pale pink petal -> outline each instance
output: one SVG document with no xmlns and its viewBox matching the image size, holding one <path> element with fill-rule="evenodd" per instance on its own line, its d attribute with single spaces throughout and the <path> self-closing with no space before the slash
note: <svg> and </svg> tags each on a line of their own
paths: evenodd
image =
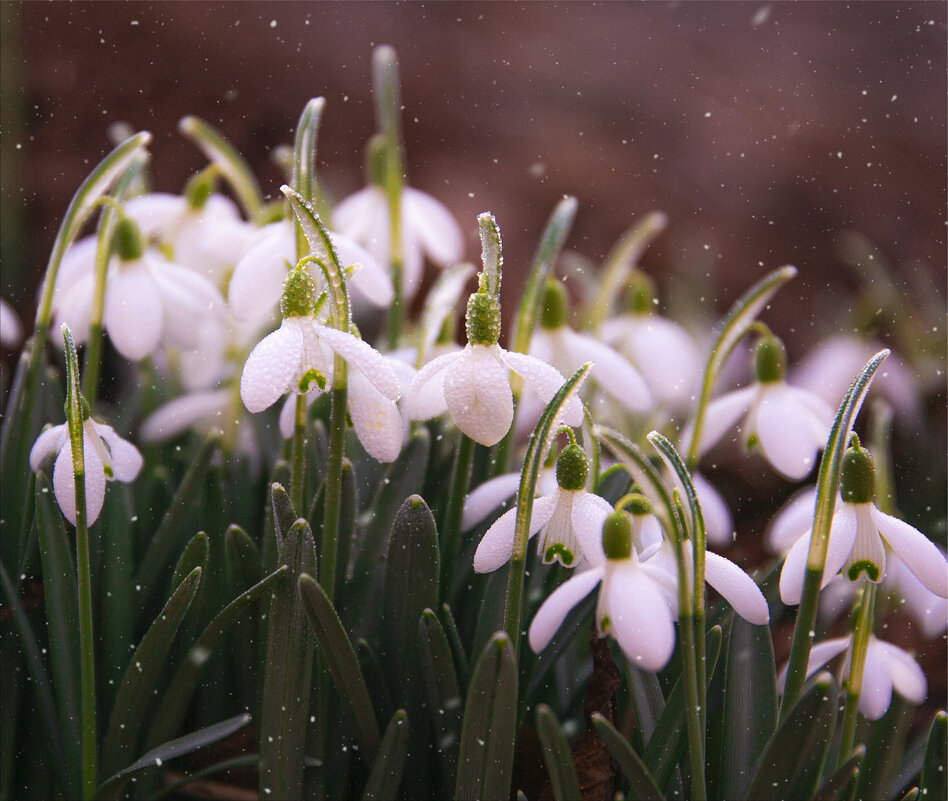
<svg viewBox="0 0 948 801">
<path fill-rule="evenodd" d="M 47 429 L 40 434 L 32 447 L 29 458 L 31 469 L 37 473 L 46 458 L 51 454 L 58 454 L 62 448 L 68 436 L 68 428 L 66 424 L 62 424 Z"/>
<path fill-rule="evenodd" d="M 724 499 L 713 485 L 699 473 L 692 473 L 692 481 L 701 508 L 705 525 L 707 541 L 718 547 L 722 547 L 731 543 L 735 538 L 733 519 Z"/>
<path fill-rule="evenodd" d="M 454 363 L 454 368 L 444 377 L 444 397 L 454 423 L 467 436 L 485 446 L 492 446 L 501 440 L 510 428 L 513 415 L 513 403 L 506 366 L 499 358 L 500 350 L 499 346 L 468 345 Z"/>
<path fill-rule="evenodd" d="M 295 373 L 299 369 L 302 349 L 302 333 L 297 318 L 287 318 L 278 330 L 265 337 L 252 351 L 243 369 L 240 388 L 241 397 L 247 409 L 254 413 L 262 411 L 274 403 L 284 394 L 294 389 L 290 384 Z"/>
<path fill-rule="evenodd" d="M 53 296 L 53 308 L 58 308 L 62 301 L 63 294 L 71 290 L 80 279 L 87 277 L 94 280 L 95 260 L 97 249 L 97 236 L 91 235 L 74 242 L 65 252 L 58 271 Z"/>
<path fill-rule="evenodd" d="M 766 541 L 769 549 L 776 553 L 784 553 L 812 527 L 816 494 L 816 487 L 807 487 L 794 495 L 781 509 L 772 520 L 767 530 Z"/>
<path fill-rule="evenodd" d="M 556 369 L 545 362 L 527 355 L 501 349 L 501 356 L 508 367 L 523 378 L 524 382 L 530 386 L 544 404 L 548 404 L 563 385 L 566 380 Z M 582 425 L 583 416 L 582 405 L 576 396 L 577 387 L 565 406 L 562 415 L 563 422 L 573 428 Z"/>
<path fill-rule="evenodd" d="M 870 642 L 863 672 L 861 692 L 858 707 L 860 712 L 869 720 L 877 720 L 882 717 L 889 708 L 893 686 L 891 677 L 888 672 L 886 662 L 879 658 L 878 642 Z"/>
<path fill-rule="evenodd" d="M 139 473 L 143 465 L 143 459 L 137 448 L 131 443 L 121 437 L 108 425 L 93 423 L 95 429 L 108 447 L 111 457 L 111 465 L 114 479 L 125 482 L 133 481 Z"/>
<path fill-rule="evenodd" d="M 577 494 L 572 506 L 571 519 L 574 532 L 582 550 L 582 554 L 586 561 L 595 566 L 605 561 L 605 557 L 602 547 L 602 530 L 605 520 L 614 511 L 613 506 L 599 496 L 584 491 Z"/>
<path fill-rule="evenodd" d="M 813 431 L 809 412 L 803 409 L 785 384 L 764 386 L 757 404 L 752 413 L 755 418 L 750 428 L 756 434 L 763 454 L 776 469 L 790 479 L 797 480 L 805 478 L 816 465 L 818 451 L 825 445 L 825 439 L 818 438 Z"/>
<path fill-rule="evenodd" d="M 511 559 L 516 523 L 517 507 L 515 506 L 499 517 L 483 536 L 476 550 L 474 558 L 474 568 L 477 573 L 492 572 L 507 563 Z M 528 532 L 528 539 L 533 537 L 550 519 L 556 506 L 557 495 L 553 494 L 534 499 Z"/>
<path fill-rule="evenodd" d="M 910 525 L 892 516 L 884 514 L 873 506 L 871 510 L 872 518 L 886 544 L 897 554 L 904 564 L 930 591 L 943 598 L 948 598 L 948 563 L 942 553 L 926 536 Z"/>
<path fill-rule="evenodd" d="M 758 388 L 755 384 L 726 394 L 715 399 L 707 406 L 701 432 L 701 439 L 699 451 L 702 454 L 712 447 L 726 432 L 735 427 L 738 421 L 748 410 L 756 395 Z M 693 435 L 690 423 L 681 437 L 683 443 L 688 443 Z"/>
<path fill-rule="evenodd" d="M 0 297 L 0 344 L 6 347 L 13 347 L 19 344 L 22 337 L 22 328 L 18 318 L 12 307 Z"/>
<path fill-rule="evenodd" d="M 163 325 L 162 303 L 155 283 L 150 272 L 142 261 L 122 265 L 110 273 L 105 296 L 104 323 L 114 347 L 126 358 L 137 361 L 153 353 L 160 343 Z"/>
<path fill-rule="evenodd" d="M 605 391 L 631 411 L 641 412 L 646 410 L 651 406 L 652 400 L 651 394 L 639 371 L 627 360 L 613 349 L 588 335 L 577 333 L 565 327 L 562 330 L 562 340 L 566 347 L 575 371 L 583 362 L 592 361 L 591 376 Z"/>
<path fill-rule="evenodd" d="M 194 426 L 196 423 L 210 419 L 218 430 L 222 430 L 225 421 L 220 419 L 229 406 L 231 390 L 222 390 L 190 393 L 174 399 L 160 407 L 145 420 L 140 430 L 141 440 L 146 443 L 161 442 L 172 438 Z"/>
<path fill-rule="evenodd" d="M 890 643 L 875 640 L 870 642 L 870 654 L 881 663 L 888 674 L 894 688 L 902 697 L 916 705 L 923 702 L 927 694 L 927 682 L 925 674 L 919 665 L 911 655 L 902 649 Z"/>
<path fill-rule="evenodd" d="M 84 440 L 83 459 L 85 476 L 86 518 L 87 525 L 92 525 L 100 514 L 104 501 L 106 478 L 102 463 L 91 444 Z M 76 509 L 75 482 L 73 470 L 71 445 L 68 438 L 54 464 L 53 483 L 55 496 L 64 515 L 72 524 L 76 525 Z"/>
<path fill-rule="evenodd" d="M 630 565 L 627 569 L 615 569 L 603 591 L 608 593 L 608 597 L 600 600 L 599 615 L 608 615 L 608 628 L 631 663 L 644 670 L 659 671 L 668 663 L 674 649 L 675 637 L 673 615 L 661 590 L 639 567 Z"/>
<path fill-rule="evenodd" d="M 602 578 L 603 568 L 599 567 L 578 573 L 561 585 L 547 598 L 534 617 L 529 628 L 528 639 L 531 649 L 538 654 L 547 647 L 571 610 L 596 587 Z"/>
<path fill-rule="evenodd" d="M 915 575 L 906 568 L 896 553 L 889 553 L 887 560 L 885 585 L 892 588 L 904 601 L 906 609 L 921 627 L 923 636 L 930 639 L 942 635 L 948 628 L 948 600 L 939 597 L 925 587 Z"/>
<path fill-rule="evenodd" d="M 465 499 L 461 525 L 462 531 L 468 531 L 483 520 L 503 502 L 508 500 L 517 493 L 521 477 L 519 473 L 507 473 L 495 477 L 485 482 L 470 492 Z"/>
<path fill-rule="evenodd" d="M 766 600 L 754 580 L 738 566 L 726 558 L 709 551 L 705 555 L 705 580 L 733 607 L 734 611 L 750 623 L 757 625 L 766 625 L 769 621 L 769 611 Z"/>
<path fill-rule="evenodd" d="M 78 278 L 73 285 L 59 294 L 56 308 L 55 321 L 55 328 L 59 329 L 64 324 L 68 326 L 73 336 L 74 342 L 81 344 L 87 341 L 89 337 L 93 301 L 95 293 L 95 276 L 91 272 Z M 52 338 L 59 350 L 65 346 L 61 337 L 57 336 Z"/>
<path fill-rule="evenodd" d="M 842 637 L 828 640 L 814 644 L 811 648 L 806 671 L 806 678 L 810 677 L 818 669 L 843 652 L 849 646 L 851 639 L 849 635 Z M 786 679 L 787 669 L 786 664 L 778 674 L 777 681 L 778 692 L 783 693 Z"/>
<path fill-rule="evenodd" d="M 631 361 L 641 372 L 652 393 L 663 401 L 678 405 L 685 404 L 693 398 L 701 370 L 700 359 L 695 345 L 689 334 L 677 323 L 655 314 L 631 315 L 635 319 L 624 340 L 616 347 L 629 356 Z"/>
<path fill-rule="evenodd" d="M 857 516 L 852 504 L 842 504 L 832 518 L 821 587 L 826 587 L 846 562 L 855 541 L 857 529 Z M 780 595 L 785 604 L 799 604 L 804 580 L 811 533 L 809 531 L 790 548 L 780 575 Z"/>
</svg>

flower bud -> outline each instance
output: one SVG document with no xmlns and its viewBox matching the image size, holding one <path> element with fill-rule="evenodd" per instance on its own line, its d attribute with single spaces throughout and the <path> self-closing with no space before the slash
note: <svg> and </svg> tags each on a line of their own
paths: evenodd
<svg viewBox="0 0 948 801">
<path fill-rule="evenodd" d="M 316 298 L 316 289 L 307 269 L 299 265 L 290 271 L 284 281 L 282 291 L 280 307 L 283 318 L 313 316 Z"/>
<path fill-rule="evenodd" d="M 847 449 L 842 460 L 840 480 L 840 496 L 844 502 L 856 504 L 871 503 L 875 497 L 874 468 L 874 463 L 869 451 L 857 445 Z"/>
<path fill-rule="evenodd" d="M 542 304 L 541 327 L 545 329 L 558 329 L 567 323 L 569 304 L 567 291 L 561 282 L 551 277 L 546 282 Z"/>
<path fill-rule="evenodd" d="M 603 550 L 607 559 L 614 560 L 627 559 L 631 557 L 632 549 L 632 527 L 630 518 L 625 512 L 617 511 L 608 516 L 603 525 L 602 540 Z"/>
<path fill-rule="evenodd" d="M 491 293 L 478 291 L 469 296 L 466 314 L 466 330 L 468 342 L 472 345 L 494 345 L 498 343 L 501 329 L 501 317 L 499 301 Z"/>
<path fill-rule="evenodd" d="M 214 186 L 214 182 L 213 175 L 207 170 L 203 170 L 191 178 L 185 187 L 184 194 L 189 209 L 197 211 L 202 209 L 213 192 Z"/>
<path fill-rule="evenodd" d="M 123 217 L 117 222 L 113 237 L 113 250 L 122 261 L 134 261 L 140 259 L 144 251 L 144 243 L 139 229 L 134 221 L 126 217 Z"/>
<path fill-rule="evenodd" d="M 759 339 L 754 353 L 754 364 L 757 381 L 762 384 L 771 383 L 783 380 L 786 370 L 786 351 L 781 341 L 770 334 L 766 334 Z"/>
<path fill-rule="evenodd" d="M 633 516 L 643 516 L 651 514 L 651 505 L 647 499 L 643 495 L 633 494 L 626 503 L 626 507 Z"/>
<path fill-rule="evenodd" d="M 588 475 L 588 464 L 585 452 L 577 445 L 571 444 L 560 451 L 556 461 L 556 477 L 559 487 L 564 490 L 577 491 L 585 488 Z"/>
</svg>

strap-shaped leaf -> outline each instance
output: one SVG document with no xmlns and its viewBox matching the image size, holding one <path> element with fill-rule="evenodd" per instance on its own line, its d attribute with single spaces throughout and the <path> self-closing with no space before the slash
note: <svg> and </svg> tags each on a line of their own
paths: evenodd
<svg viewBox="0 0 948 801">
<path fill-rule="evenodd" d="M 64 789 L 67 795 L 76 795 L 80 786 L 80 759 L 79 675 L 76 669 L 79 658 L 77 600 L 77 587 L 72 552 L 63 523 L 62 515 L 55 503 L 48 480 L 43 473 L 38 473 L 36 479 L 36 523 L 43 577 L 43 586 L 53 683 L 66 756 L 66 773 L 69 783 Z"/>
<path fill-rule="evenodd" d="M 425 609 L 419 620 L 418 635 L 421 649 L 422 665 L 428 693 L 429 709 L 435 732 L 437 750 L 444 766 L 445 784 L 449 788 L 454 782 L 462 719 L 461 715 L 463 703 L 448 639 L 435 613 L 430 609 Z"/>
<path fill-rule="evenodd" d="M 867 745 L 867 752 L 861 767 L 856 789 L 856 798 L 894 798 L 904 787 L 897 785 L 900 759 L 903 754 L 915 706 L 897 693 L 893 693 L 889 708 L 885 715 L 871 726 Z"/>
<path fill-rule="evenodd" d="M 626 658 L 625 663 L 629 694 L 629 698 L 634 714 L 636 725 L 632 733 L 637 741 L 632 744 L 640 753 L 644 753 L 645 746 L 651 739 L 665 706 L 665 699 L 656 673 L 639 668 Z"/>
<path fill-rule="evenodd" d="M 754 801 L 763 801 L 810 797 L 820 780 L 820 773 L 832 740 L 837 715 L 838 693 L 836 682 L 830 673 L 823 671 L 817 675 L 785 719 L 781 722 L 755 766 L 745 797 Z"/>
<path fill-rule="evenodd" d="M 539 704 L 536 710 L 537 731 L 542 745 L 544 761 L 550 780 L 554 798 L 558 801 L 573 801 L 582 797 L 570 746 L 551 708 L 545 704 Z"/>
<path fill-rule="evenodd" d="M 860 745 L 854 751 L 850 758 L 831 775 L 821 786 L 813 798 L 813 801 L 846 801 L 851 798 L 855 788 L 855 784 L 858 778 L 860 765 L 866 753 L 865 747 Z"/>
<path fill-rule="evenodd" d="M 455 797 L 459 799 L 504 799 L 510 795 L 517 716 L 517 674 L 516 661 L 510 637 L 504 632 L 497 632 L 488 643 L 474 668 L 464 712 Z"/>
<path fill-rule="evenodd" d="M 256 754 L 247 754 L 218 762 L 189 774 L 178 780 L 169 783 L 158 792 L 147 797 L 147 801 L 159 801 L 167 797 L 177 798 L 179 790 L 191 783 L 220 773 L 224 773 L 237 768 L 255 767 L 260 759 Z"/>
<path fill-rule="evenodd" d="M 263 577 L 261 558 L 258 548 L 247 532 L 237 525 L 231 525 L 225 533 L 225 557 L 232 586 L 238 590 L 242 590 L 253 586 L 261 581 Z"/>
<path fill-rule="evenodd" d="M 209 549 L 209 540 L 206 532 L 198 532 L 186 545 L 177 563 L 169 589 L 169 596 L 197 566 L 206 571 L 208 561 Z"/>
<path fill-rule="evenodd" d="M 634 750 L 628 742 L 612 725 L 608 720 L 598 713 L 593 713 L 592 721 L 599 735 L 631 786 L 632 797 L 645 801 L 663 801 L 664 797 L 655 779 L 649 771 L 645 763 Z"/>
<path fill-rule="evenodd" d="M 451 606 L 445 603 L 441 605 L 440 619 L 449 643 L 457 672 L 460 690 L 465 693 L 470 681 L 470 669 L 468 659 Z"/>
<path fill-rule="evenodd" d="M 777 721 L 777 700 L 774 656 L 769 627 L 750 624 L 735 613 L 729 632 L 725 663 L 723 724 L 718 794 L 724 798 L 740 798 L 753 768 L 774 732 Z"/>
<path fill-rule="evenodd" d="M 312 576 L 304 574 L 300 576 L 298 583 L 299 591 L 309 623 L 316 635 L 322 655 L 331 673 L 343 705 L 354 722 L 362 753 L 367 763 L 373 763 L 379 751 L 379 733 L 372 704 L 354 650 L 337 614 L 324 590 Z"/>
<path fill-rule="evenodd" d="M 312 532 L 307 522 L 299 518 L 286 533 L 277 563 L 289 567 L 286 580 L 277 584 L 272 596 L 268 614 L 267 643 L 262 701 L 259 745 L 260 761 L 259 776 L 261 797 L 294 798 L 302 794 L 302 781 L 314 648 L 314 640 L 297 587 L 298 577 L 315 572 L 315 550 Z"/>
<path fill-rule="evenodd" d="M 399 709 L 394 714 L 387 727 L 374 762 L 362 796 L 363 801 L 396 801 L 407 752 L 409 729 L 408 717 L 405 710 Z"/>
<path fill-rule="evenodd" d="M 282 550 L 284 540 L 290 530 L 299 518 L 287 492 L 282 484 L 274 482 L 271 486 L 271 507 L 273 516 L 274 532 L 278 548 Z"/>
<path fill-rule="evenodd" d="M 685 745 L 686 735 L 686 714 L 687 692 L 680 674 L 667 697 L 664 709 L 647 744 L 642 758 L 659 786 L 666 789 L 671 780 Z M 713 677 L 718 661 L 723 633 L 719 626 L 714 626 L 706 632 L 707 675 L 709 680 Z"/>
<path fill-rule="evenodd" d="M 159 709 L 153 722 L 147 740 L 149 744 L 160 742 L 173 735 L 180 725 L 203 668 L 213 653 L 225 631 L 235 623 L 245 609 L 269 590 L 278 581 L 283 578 L 289 568 L 284 565 L 255 585 L 239 595 L 220 611 L 197 639 L 178 668 L 168 688 L 162 697 Z"/>
<path fill-rule="evenodd" d="M 101 538 L 102 559 L 100 596 L 108 599 L 107 625 L 102 628 L 101 635 L 103 648 L 102 675 L 98 697 L 105 709 L 110 709 L 124 673 L 127 657 L 135 643 L 135 623 L 140 600 L 134 581 L 135 523 L 135 509 L 131 488 L 126 484 L 115 482 L 110 486 L 106 499 L 103 522 L 99 530 L 105 533 Z"/>
<path fill-rule="evenodd" d="M 948 752 L 948 714 L 944 711 L 938 711 L 934 717 L 926 742 L 925 755 L 923 765 L 919 779 L 919 787 L 921 795 L 927 799 L 948 798 Z"/>
<path fill-rule="evenodd" d="M 158 766 L 170 760 L 187 754 L 226 738 L 247 724 L 251 719 L 250 714 L 244 713 L 163 744 L 149 751 L 129 766 L 116 773 L 100 785 L 95 794 L 96 801 L 109 801 L 120 798 L 122 789 L 127 781 L 140 772 Z"/>
<path fill-rule="evenodd" d="M 116 772 L 135 753 L 140 729 L 147 716 L 147 708 L 153 697 L 153 690 L 166 663 L 168 654 L 178 628 L 198 589 L 202 574 L 202 567 L 195 567 L 174 592 L 145 635 L 132 657 L 115 700 L 102 750 L 102 768 L 105 773 Z"/>
<path fill-rule="evenodd" d="M 150 541 L 136 576 L 136 583 L 142 588 L 140 596 L 143 601 L 148 598 L 157 585 L 159 578 L 167 575 L 165 566 L 170 562 L 173 553 L 181 547 L 182 533 L 186 531 L 186 523 L 194 507 L 204 482 L 205 473 L 220 444 L 220 438 L 215 435 L 207 438 L 183 478 L 158 528 Z"/>
</svg>

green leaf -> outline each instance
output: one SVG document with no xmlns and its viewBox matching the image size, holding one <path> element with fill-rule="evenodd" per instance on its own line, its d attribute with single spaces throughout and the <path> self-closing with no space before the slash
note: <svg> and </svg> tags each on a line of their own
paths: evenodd
<svg viewBox="0 0 948 801">
<path fill-rule="evenodd" d="M 225 652 L 234 663 L 238 693 L 237 700 L 247 708 L 256 709 L 259 696 L 258 691 L 260 672 L 259 668 L 264 662 L 265 635 L 260 632 L 266 623 L 263 613 L 265 603 L 261 599 L 251 604 L 245 613 L 233 624 L 229 650 Z M 228 578 L 229 592 L 232 598 L 263 580 L 261 556 L 256 545 L 247 533 L 237 525 L 231 525 L 225 533 L 225 568 Z"/>
<path fill-rule="evenodd" d="M 234 624 L 247 607 L 259 598 L 287 573 L 288 567 L 282 566 L 261 581 L 235 598 L 218 613 L 192 646 L 176 672 L 167 690 L 162 696 L 159 708 L 152 724 L 147 740 L 148 745 L 160 742 L 173 735 L 178 729 L 183 719 L 202 670 L 217 646 L 224 632 Z"/>
<path fill-rule="evenodd" d="M 831 674 L 824 671 L 816 676 L 772 736 L 756 765 L 745 798 L 761 801 L 795 798 L 808 798 L 816 788 L 832 739 L 837 715 L 838 691 L 836 683 Z"/>
<path fill-rule="evenodd" d="M 247 532 L 237 525 L 231 525 L 225 533 L 225 556 L 233 587 L 239 591 L 251 587 L 261 581 L 263 574 L 259 550 Z"/>
<path fill-rule="evenodd" d="M 643 753 L 646 745 L 652 737 L 665 706 L 665 699 L 656 673 L 639 668 L 630 661 L 625 658 L 626 673 L 629 690 L 629 697 L 632 707 L 636 724 L 632 734 L 638 740 L 633 745 L 639 753 Z"/>
<path fill-rule="evenodd" d="M 138 760 L 113 775 L 99 786 L 95 795 L 96 801 L 108 801 L 119 798 L 124 784 L 135 775 L 150 768 L 158 766 L 177 757 L 182 756 L 219 741 L 229 736 L 250 722 L 251 716 L 245 713 L 165 743 L 149 751 Z"/>
<path fill-rule="evenodd" d="M 130 660 L 122 683 L 117 693 L 102 750 L 102 770 L 106 773 L 116 772 L 136 749 L 140 729 L 147 716 L 147 710 L 153 696 L 153 690 L 162 671 L 177 630 L 198 589 L 202 574 L 202 567 L 195 567 L 174 592 L 147 632 Z"/>
<path fill-rule="evenodd" d="M 922 796 L 928 799 L 948 798 L 948 786 L 946 782 L 948 770 L 948 726 L 948 714 L 944 711 L 939 711 L 934 716 L 926 743 L 925 756 L 919 780 L 919 788 Z"/>
<path fill-rule="evenodd" d="M 135 540 L 133 519 L 135 515 L 131 487 L 115 481 L 109 489 L 104 510 L 104 520 L 101 526 L 102 570 L 102 594 L 108 601 L 108 612 L 101 634 L 103 646 L 103 665 L 100 701 L 107 710 L 114 704 L 114 693 L 121 684 L 128 656 L 135 643 L 135 620 L 140 601 L 134 582 L 134 558 Z"/>
<path fill-rule="evenodd" d="M 66 754 L 66 773 L 69 784 L 64 789 L 67 795 L 77 795 L 81 784 L 81 754 L 79 746 L 81 741 L 79 676 L 76 668 L 79 658 L 77 600 L 78 595 L 74 563 L 62 516 L 55 502 L 46 476 L 41 471 L 36 478 L 36 522 L 43 577 L 43 586 L 52 674 L 59 715 L 59 722 Z"/>
<path fill-rule="evenodd" d="M 224 773 L 237 768 L 255 767 L 260 759 L 255 753 L 236 757 L 219 762 L 189 774 L 183 778 L 168 784 L 160 791 L 148 797 L 148 801 L 159 801 L 164 798 L 173 797 L 177 798 L 179 790 L 191 783 L 220 773 Z"/>
<path fill-rule="evenodd" d="M 439 619 L 442 624 L 450 646 L 456 668 L 460 688 L 462 692 L 466 692 L 470 679 L 470 669 L 466 651 L 463 644 L 457 624 L 450 606 L 444 602 L 441 606 L 441 614 Z"/>
<path fill-rule="evenodd" d="M 725 662 L 723 726 L 718 794 L 725 798 L 741 798 L 751 772 L 775 729 L 777 721 L 777 698 L 774 656 L 769 627 L 752 625 L 735 613 L 730 629 Z"/>
<path fill-rule="evenodd" d="M 212 436 L 206 439 L 184 477 L 156 532 L 150 541 L 136 576 L 136 584 L 142 588 L 140 598 L 142 602 L 146 601 L 156 587 L 158 581 L 165 573 L 166 565 L 170 562 L 171 556 L 181 545 L 182 534 L 186 531 L 186 524 L 191 514 L 203 485 L 205 473 L 220 445 L 220 437 Z"/>
<path fill-rule="evenodd" d="M 553 795 L 556 801 L 572 801 L 582 798 L 571 749 L 553 712 L 547 704 L 539 704 L 536 710 L 537 729 L 543 750 L 544 761 L 550 778 Z"/>
<path fill-rule="evenodd" d="M 517 673 L 516 660 L 510 637 L 504 632 L 497 632 L 486 646 L 474 668 L 464 712 L 455 798 L 505 799 L 510 793 L 516 731 L 517 703 Z"/>
<path fill-rule="evenodd" d="M 51 761 L 58 782 L 64 790 L 69 786 L 65 772 L 65 754 L 57 711 L 42 655 L 29 621 L 23 609 L 14 586 L 2 562 L 0 562 L 0 582 L 5 600 L 12 612 L 32 680 L 33 690 L 40 712 L 41 722 L 48 739 L 48 746 L 52 757 Z"/>
<path fill-rule="evenodd" d="M 325 97 L 311 98 L 305 106 L 297 125 L 294 146 L 294 161 L 293 184 L 302 197 L 309 202 L 314 202 L 314 190 L 316 170 L 316 146 L 320 122 L 325 105 Z"/>
<path fill-rule="evenodd" d="M 643 801 L 663 801 L 663 795 L 643 760 L 637 755 L 628 742 L 612 725 L 608 720 L 598 713 L 594 713 L 592 717 L 593 724 L 614 759 L 631 785 L 632 796 Z"/>
<path fill-rule="evenodd" d="M 888 711 L 884 716 L 873 723 L 869 730 L 866 756 L 862 764 L 856 790 L 856 798 L 895 798 L 904 787 L 895 786 L 898 774 L 900 760 L 905 748 L 905 744 L 911 724 L 915 706 L 894 691 Z"/>
<path fill-rule="evenodd" d="M 315 572 L 315 549 L 311 529 L 305 520 L 299 519 L 287 530 L 277 564 L 289 566 L 286 580 L 278 584 L 273 594 L 267 616 L 267 641 L 259 739 L 260 766 L 259 783 L 261 797 L 294 798 L 301 796 L 303 767 L 310 696 L 314 642 L 297 586 L 300 576 Z"/>
<path fill-rule="evenodd" d="M 919 787 L 914 787 L 907 792 L 902 796 L 901 801 L 918 801 L 921 795 L 921 791 Z"/>
<path fill-rule="evenodd" d="M 362 795 L 363 801 L 395 801 L 398 797 L 398 790 L 404 766 L 408 743 L 409 725 L 407 713 L 401 709 L 396 711 L 387 727 Z"/>
<path fill-rule="evenodd" d="M 169 596 L 197 566 L 206 571 L 209 551 L 209 538 L 205 532 L 198 532 L 188 543 L 178 560 L 169 589 Z"/>
<path fill-rule="evenodd" d="M 664 709 L 647 744 L 642 758 L 660 787 L 666 788 L 671 780 L 685 745 L 686 735 L 686 711 L 687 695 L 684 683 L 680 674 L 668 695 Z M 709 682 L 714 673 L 718 662 L 722 638 L 722 630 L 718 625 L 708 629 L 706 636 L 707 674 Z"/>
<path fill-rule="evenodd" d="M 421 648 L 422 666 L 427 687 L 429 708 L 436 736 L 436 748 L 441 756 L 447 787 L 452 786 L 456 775 L 457 755 L 462 721 L 461 716 L 463 703 L 448 639 L 435 612 L 426 608 L 419 619 L 418 636 Z"/>
<path fill-rule="evenodd" d="M 274 525 L 274 532 L 278 549 L 282 550 L 285 537 L 299 518 L 287 492 L 281 484 L 274 482 L 271 486 L 271 503 Z"/>
<path fill-rule="evenodd" d="M 845 801 L 850 798 L 859 775 L 859 767 L 866 753 L 865 746 L 859 745 L 848 760 L 831 776 L 822 784 L 812 801 Z"/>
<path fill-rule="evenodd" d="M 178 128 L 180 133 L 195 143 L 209 161 L 218 167 L 221 174 L 231 186 L 249 221 L 255 223 L 261 223 L 263 202 L 261 190 L 251 167 L 228 140 L 210 124 L 194 116 L 186 116 L 179 121 Z"/>
<path fill-rule="evenodd" d="M 324 590 L 312 576 L 304 574 L 299 577 L 299 591 L 308 620 L 316 635 L 321 651 L 334 681 L 343 705 L 354 722 L 362 754 L 367 763 L 372 763 L 378 754 L 380 737 L 371 701 L 354 650 L 337 614 Z"/>
</svg>

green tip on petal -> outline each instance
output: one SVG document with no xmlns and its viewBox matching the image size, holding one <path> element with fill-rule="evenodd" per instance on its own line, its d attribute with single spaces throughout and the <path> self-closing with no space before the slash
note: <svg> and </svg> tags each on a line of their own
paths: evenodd
<svg viewBox="0 0 948 801">
<path fill-rule="evenodd" d="M 628 310 L 635 314 L 648 314 L 653 310 L 656 293 L 654 283 L 650 277 L 640 271 L 636 271 L 628 282 L 625 293 L 625 300 Z"/>
<path fill-rule="evenodd" d="M 135 222 L 125 216 L 117 222 L 113 237 L 113 250 L 122 261 L 133 261 L 141 258 L 144 251 L 144 242 L 139 229 Z"/>
<path fill-rule="evenodd" d="M 762 384 L 775 382 L 783 380 L 786 370 L 786 352 L 782 342 L 771 334 L 765 334 L 759 340 L 755 349 L 754 358 L 754 365 L 757 381 Z"/>
<path fill-rule="evenodd" d="M 565 490 L 577 491 L 585 488 L 588 476 L 588 463 L 586 455 L 582 448 L 574 444 L 561 449 L 556 461 L 556 477 L 559 487 Z"/>
<path fill-rule="evenodd" d="M 857 445 L 846 450 L 842 461 L 840 479 L 840 496 L 844 502 L 856 504 L 873 502 L 875 494 L 875 474 L 874 463 L 869 451 Z"/>
<path fill-rule="evenodd" d="M 545 285 L 542 305 L 541 326 L 545 329 L 557 329 L 566 324 L 569 310 L 569 303 L 568 294 L 564 285 L 555 278 L 549 277 Z"/>
<path fill-rule="evenodd" d="M 880 577 L 880 570 L 878 566 L 872 562 L 867 560 L 861 560 L 854 563 L 848 568 L 847 575 L 850 581 L 857 581 L 860 575 L 864 572 L 869 580 L 874 583 L 878 582 Z"/>
<path fill-rule="evenodd" d="M 466 317 L 466 330 L 468 342 L 473 345 L 494 345 L 498 343 L 501 329 L 501 315 L 499 302 L 495 296 L 487 292 L 480 291 L 470 295 L 467 306 Z"/>
<path fill-rule="evenodd" d="M 315 308 L 316 294 L 316 287 L 307 269 L 299 264 L 289 272 L 283 284 L 280 307 L 283 318 L 312 316 Z"/>
<path fill-rule="evenodd" d="M 574 554 L 562 543 L 554 543 L 544 552 L 543 561 L 546 565 L 558 560 L 564 567 L 569 567 L 573 565 L 575 558 Z"/>
<path fill-rule="evenodd" d="M 606 519 L 603 525 L 602 540 L 603 550 L 607 559 L 614 560 L 630 559 L 632 551 L 632 527 L 629 515 L 624 512 L 613 512 Z"/>
</svg>

